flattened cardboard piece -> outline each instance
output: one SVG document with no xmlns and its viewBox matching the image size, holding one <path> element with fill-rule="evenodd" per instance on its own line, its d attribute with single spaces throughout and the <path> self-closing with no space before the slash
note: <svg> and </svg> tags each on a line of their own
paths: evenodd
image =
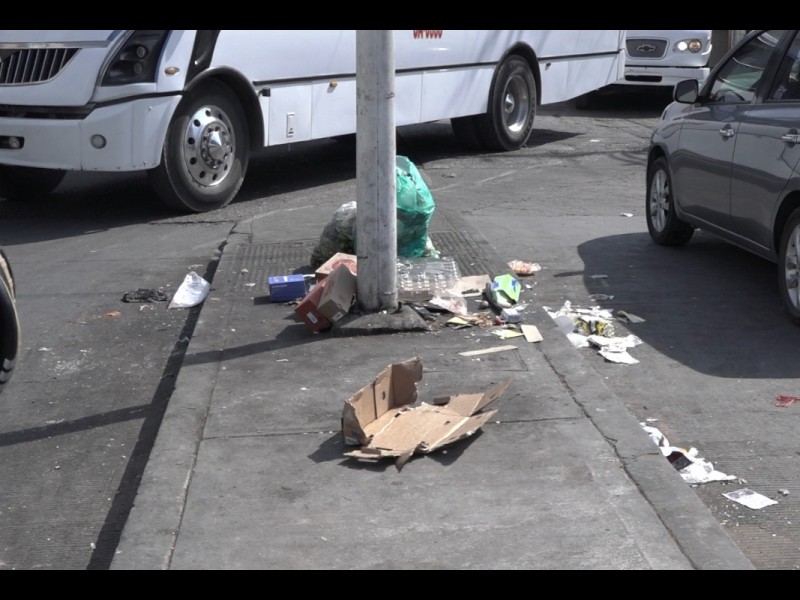
<svg viewBox="0 0 800 600">
<path fill-rule="evenodd" d="M 417 405 L 417 383 L 423 377 L 421 360 L 417 358 L 387 366 L 372 383 L 365 386 L 345 402 L 342 417 L 342 432 L 345 445 L 361 447 L 345 452 L 345 456 L 362 459 L 376 460 L 387 457 L 395 457 L 398 469 L 414 454 L 426 454 L 473 434 L 486 422 L 496 414 L 497 410 L 481 411 L 489 404 L 497 399 L 511 383 L 511 379 L 500 382 L 479 393 L 459 393 L 434 399 L 432 404 L 423 402 Z"/>
</svg>

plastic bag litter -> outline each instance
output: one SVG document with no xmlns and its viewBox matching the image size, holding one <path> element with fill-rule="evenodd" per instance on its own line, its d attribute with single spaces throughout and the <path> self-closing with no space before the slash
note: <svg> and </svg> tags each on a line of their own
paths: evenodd
<svg viewBox="0 0 800 600">
<path fill-rule="evenodd" d="M 435 202 L 428 187 L 414 163 L 408 157 L 397 155 L 396 160 L 397 233 L 397 254 L 401 257 L 418 257 L 425 256 L 428 239 L 428 227 L 435 208 Z"/>
<path fill-rule="evenodd" d="M 190 271 L 186 276 L 168 304 L 168 309 L 177 308 L 187 308 L 195 306 L 203 302 L 207 296 L 210 289 L 210 283 L 193 271 Z"/>
<path fill-rule="evenodd" d="M 334 213 L 331 219 L 324 227 L 317 244 L 312 252 L 310 263 L 312 267 L 317 268 L 323 264 L 337 253 L 355 254 L 356 242 L 356 202 L 352 201 L 341 205 Z"/>
<path fill-rule="evenodd" d="M 406 156 L 396 156 L 396 217 L 397 253 L 398 257 L 429 257 L 438 258 L 439 254 L 429 237 L 428 228 L 435 206 L 433 198 L 418 169 Z M 338 252 L 349 254 L 357 254 L 357 202 L 351 201 L 341 205 L 323 229 L 318 242 L 312 252 L 310 263 L 313 268 L 319 267 Z"/>
</svg>

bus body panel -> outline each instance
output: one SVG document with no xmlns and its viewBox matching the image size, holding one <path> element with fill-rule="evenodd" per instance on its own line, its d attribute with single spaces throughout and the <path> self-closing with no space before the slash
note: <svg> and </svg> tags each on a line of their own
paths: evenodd
<svg viewBox="0 0 800 600">
<path fill-rule="evenodd" d="M 73 170 L 125 171 L 158 167 L 169 125 L 184 94 L 207 77 L 225 77 L 239 82 L 238 93 L 241 104 L 255 106 L 255 113 L 247 116 L 263 121 L 262 146 L 267 146 L 356 133 L 356 30 L 225 30 L 201 37 L 195 30 L 170 31 L 159 58 L 153 81 L 121 85 L 103 85 L 103 70 L 132 32 L 119 30 L 0 30 L 0 67 L 13 50 L 67 46 L 78 49 L 57 75 L 46 81 L 15 84 L 4 79 L 0 68 L 0 164 Z M 533 30 L 517 31 L 399 30 L 394 32 L 395 84 L 394 120 L 398 126 L 485 113 L 496 67 L 507 53 L 516 51 L 532 61 L 533 71 L 538 80 L 539 103 L 546 104 L 568 100 L 617 80 L 624 70 L 624 30 Z M 90 142 L 95 135 L 105 138 L 106 146 L 98 150 Z M 23 139 L 23 148 L 11 148 L 8 139 Z M 210 57 L 200 68 L 193 63 L 198 56 Z"/>
</svg>

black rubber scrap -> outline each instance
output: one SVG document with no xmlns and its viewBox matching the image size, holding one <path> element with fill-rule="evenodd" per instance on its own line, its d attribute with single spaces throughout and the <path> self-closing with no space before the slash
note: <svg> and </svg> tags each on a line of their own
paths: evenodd
<svg viewBox="0 0 800 600">
<path fill-rule="evenodd" d="M 152 289 L 140 288 L 125 293 L 122 298 L 122 302 L 133 303 L 146 303 L 158 301 L 167 301 L 168 297 L 166 293 L 159 289 Z"/>
</svg>

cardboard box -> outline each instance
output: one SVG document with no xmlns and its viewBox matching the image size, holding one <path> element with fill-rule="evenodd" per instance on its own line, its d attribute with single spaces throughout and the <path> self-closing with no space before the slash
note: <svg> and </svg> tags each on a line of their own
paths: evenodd
<svg viewBox="0 0 800 600">
<path fill-rule="evenodd" d="M 292 301 L 305 296 L 307 292 L 305 276 L 301 274 L 293 274 L 289 275 L 273 276 L 268 277 L 269 298 L 271 302 L 285 302 Z"/>
<path fill-rule="evenodd" d="M 325 284 L 325 279 L 315 285 L 312 289 L 295 308 L 295 312 L 304 322 L 309 330 L 313 332 L 329 328 L 333 324 L 318 310 L 318 306 Z"/>
<path fill-rule="evenodd" d="M 357 275 L 357 255 L 338 252 L 315 271 L 316 280 L 321 281 L 330 275 L 339 265 L 344 264 L 346 265 L 353 275 Z"/>
<path fill-rule="evenodd" d="M 349 313 L 356 293 L 356 278 L 345 264 L 340 264 L 325 280 L 325 286 L 318 305 L 318 309 L 331 323 L 335 323 Z"/>
<path fill-rule="evenodd" d="M 489 404 L 498 398 L 512 382 L 510 378 L 477 393 L 461 393 L 433 399 L 430 404 L 424 402 L 417 404 L 417 383 L 422 377 L 422 364 L 419 357 L 386 366 L 375 379 L 345 401 L 342 416 L 342 435 L 345 446 L 360 446 L 345 452 L 345 456 L 371 460 L 394 457 L 397 468 L 401 468 L 414 454 L 426 454 L 474 434 L 482 425 L 496 414 L 497 410 L 482 410 Z"/>
</svg>

